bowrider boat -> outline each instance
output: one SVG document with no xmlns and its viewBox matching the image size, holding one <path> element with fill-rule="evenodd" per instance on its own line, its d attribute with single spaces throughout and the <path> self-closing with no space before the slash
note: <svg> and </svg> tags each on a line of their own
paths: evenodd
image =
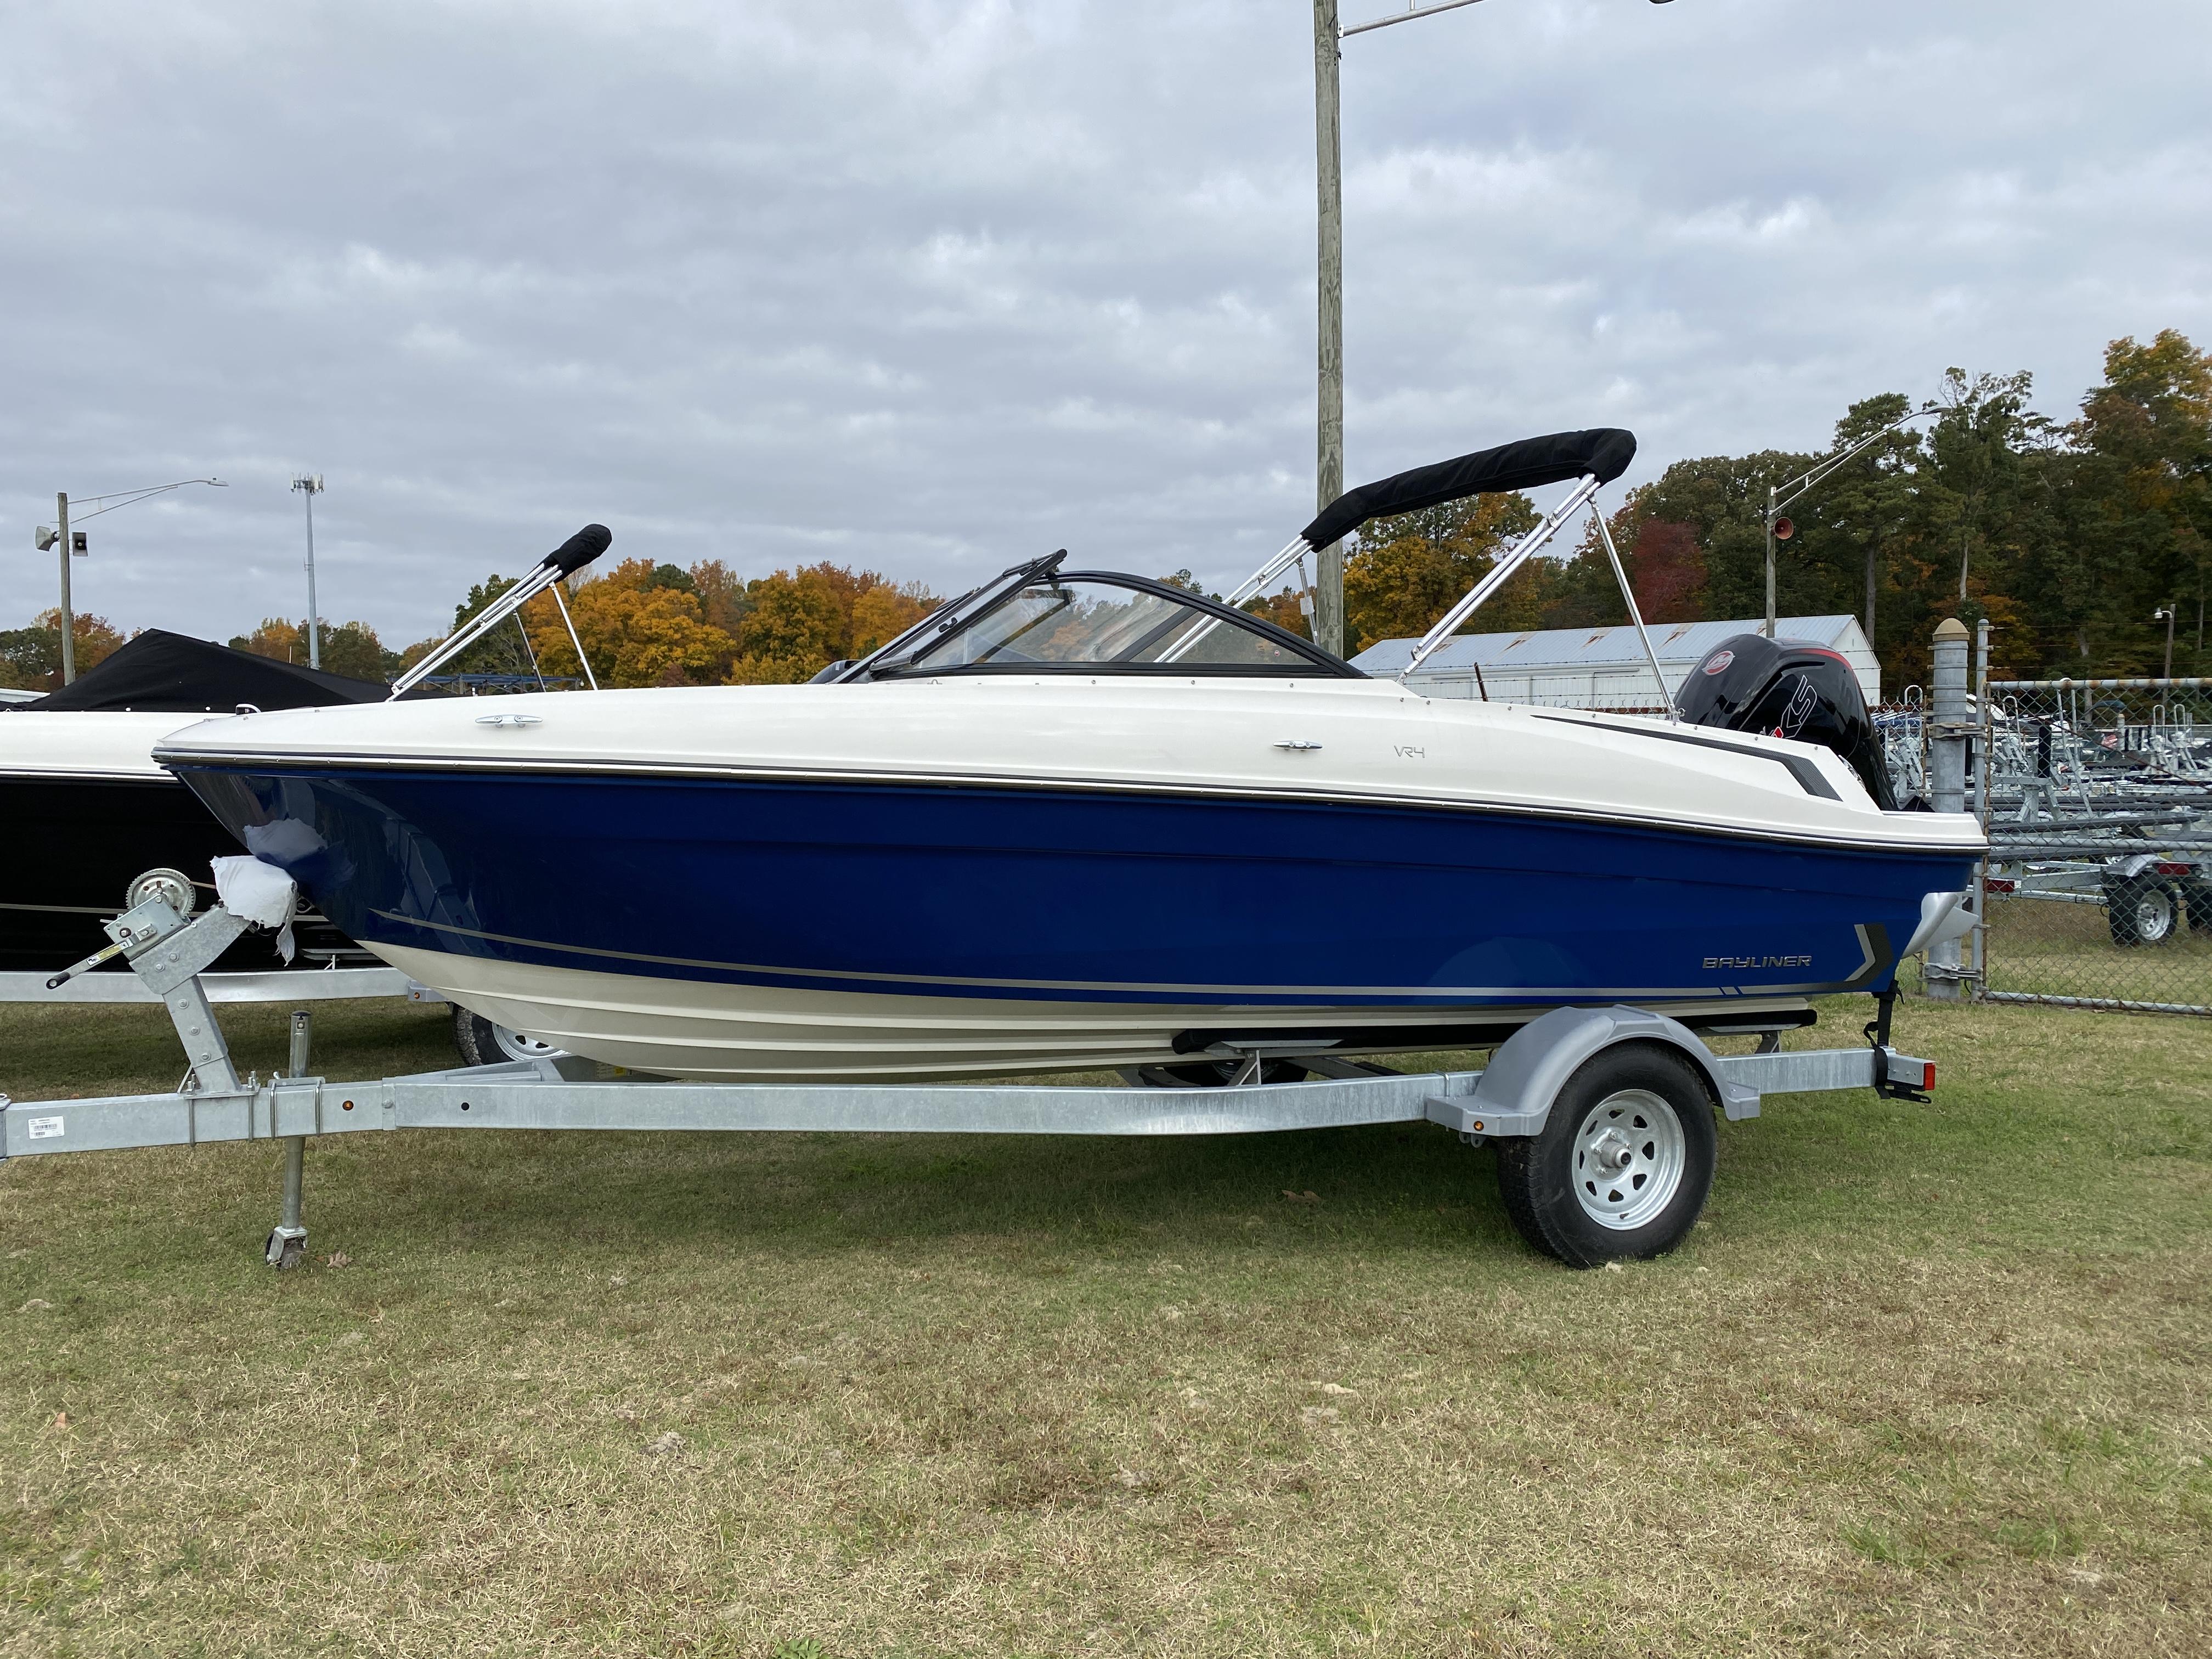
<svg viewBox="0 0 2212 1659">
<path fill-rule="evenodd" d="M 178 732 L 158 751 L 225 823 L 376 955 L 489 1019 L 583 1055 L 655 1073 L 723 1080 L 925 1079 L 1172 1065 L 1240 1050 L 1291 1058 L 1491 1042 L 1561 1005 L 1630 1003 L 1708 1029 L 1769 1029 L 1808 1021 L 1808 997 L 1888 986 L 1898 963 L 1950 912 L 1984 843 L 1971 817 L 1883 811 L 1844 757 L 1818 744 L 1636 717 L 1423 697 L 1224 604 L 1124 572 L 1070 570 L 1062 553 L 1018 567 L 944 608 L 870 658 L 809 686 L 666 688 L 252 714 Z M 1323 514 L 1273 565 L 1326 546 L 1371 517 L 1487 490 L 1580 479 L 1547 536 L 1627 465 L 1632 438 L 1596 431 L 1510 445 L 1363 487 Z"/>
</svg>

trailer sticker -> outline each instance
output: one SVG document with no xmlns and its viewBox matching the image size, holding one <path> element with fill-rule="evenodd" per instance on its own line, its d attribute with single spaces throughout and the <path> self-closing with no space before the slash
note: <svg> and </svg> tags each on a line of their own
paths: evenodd
<svg viewBox="0 0 2212 1659">
<path fill-rule="evenodd" d="M 51 1138 L 62 1138 L 64 1133 L 65 1119 L 59 1116 L 40 1118 L 27 1119 L 27 1138 L 33 1140 Z"/>
</svg>

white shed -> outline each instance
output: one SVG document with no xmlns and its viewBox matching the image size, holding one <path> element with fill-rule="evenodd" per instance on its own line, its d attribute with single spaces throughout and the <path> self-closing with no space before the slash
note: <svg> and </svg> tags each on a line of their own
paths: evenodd
<svg viewBox="0 0 2212 1659">
<path fill-rule="evenodd" d="M 1408 680 L 1428 695 L 1595 709 L 1655 710 L 1663 706 L 1634 627 L 1626 625 L 1461 635 L 1442 645 Z M 1704 655 L 1730 636 L 1762 630 L 1763 619 L 1651 624 L 1649 631 L 1666 681 L 1668 701 Z M 1856 618 L 1842 615 L 1778 618 L 1778 637 L 1815 644 L 1839 653 L 1850 663 L 1870 706 L 1881 701 L 1881 669 L 1877 659 Z M 1373 676 L 1400 675 L 1419 641 L 1411 638 L 1381 641 L 1353 658 L 1353 665 Z"/>
</svg>

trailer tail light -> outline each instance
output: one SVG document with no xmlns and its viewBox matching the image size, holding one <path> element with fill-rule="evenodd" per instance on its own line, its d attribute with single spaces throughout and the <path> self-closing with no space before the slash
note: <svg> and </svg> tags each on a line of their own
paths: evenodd
<svg viewBox="0 0 2212 1659">
<path fill-rule="evenodd" d="M 2018 884 L 2016 879 L 2002 878 L 1989 878 L 1984 882 L 1985 890 L 1994 894 L 2009 894 L 2015 891 Z"/>
<path fill-rule="evenodd" d="M 2163 860 L 2154 864 L 2153 868 L 2155 873 L 2164 876 L 2185 876 L 2192 873 L 2192 866 L 2187 863 L 2167 860 Z"/>
<path fill-rule="evenodd" d="M 1886 1051 L 1887 1056 L 1883 1073 L 1892 1088 L 1927 1092 L 1933 1090 L 1936 1081 L 1936 1066 L 1933 1061 L 1897 1054 L 1893 1051 Z"/>
</svg>

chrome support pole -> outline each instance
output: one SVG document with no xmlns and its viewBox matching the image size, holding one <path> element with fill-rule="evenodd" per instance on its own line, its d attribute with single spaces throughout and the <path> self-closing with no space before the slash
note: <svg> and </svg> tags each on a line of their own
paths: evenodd
<svg viewBox="0 0 2212 1659">
<path fill-rule="evenodd" d="M 397 699 L 514 613 L 536 595 L 559 580 L 562 573 L 547 565 L 539 565 L 465 623 L 419 662 L 392 682 L 392 698 Z"/>
<path fill-rule="evenodd" d="M 1679 723 L 1679 715 L 1620 559 L 1604 515 L 1593 501 L 1589 509 L 1630 615 L 1658 686 L 1660 698 L 1671 723 Z"/>
<path fill-rule="evenodd" d="M 551 584 L 551 591 L 579 660 L 581 670 L 591 690 L 596 691 L 599 688 L 565 601 L 563 580 L 557 580 Z"/>
<path fill-rule="evenodd" d="M 1601 484 L 1595 476 L 1585 476 L 1557 509 L 1545 518 L 1488 572 L 1475 586 L 1445 614 L 1419 642 L 1405 668 L 1397 672 L 1401 680 L 1414 672 L 1458 628 L 1567 522 L 1591 501 Z"/>
<path fill-rule="evenodd" d="M 1261 590 L 1279 574 L 1296 565 L 1304 576 L 1304 559 L 1313 551 L 1301 537 L 1295 538 L 1267 560 L 1222 601 L 1233 610 Z M 1158 657 L 1161 663 L 1176 662 L 1218 626 L 1218 621 L 1210 617 L 1192 628 Z"/>
</svg>

